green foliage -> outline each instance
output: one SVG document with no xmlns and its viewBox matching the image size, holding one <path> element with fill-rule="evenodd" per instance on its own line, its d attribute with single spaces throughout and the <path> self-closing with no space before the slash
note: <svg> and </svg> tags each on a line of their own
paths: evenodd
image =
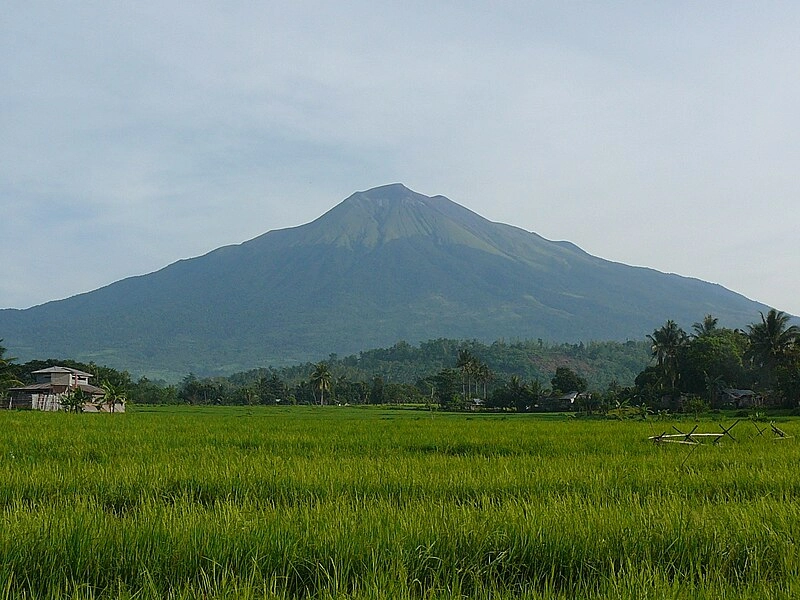
<svg viewBox="0 0 800 600">
<path fill-rule="evenodd" d="M 640 399 L 653 406 L 663 404 L 666 399 L 672 408 L 682 407 L 689 412 L 697 413 L 703 406 L 718 408 L 723 406 L 721 398 L 727 389 L 753 389 L 766 398 L 769 405 L 795 408 L 800 402 L 800 329 L 790 323 L 790 316 L 773 309 L 766 314 L 761 313 L 760 322 L 749 325 L 747 333 L 718 326 L 716 317 L 707 314 L 703 322 L 694 324 L 695 335 L 689 338 L 672 320 L 648 337 L 652 345 L 652 352 L 657 364 L 644 369 L 635 380 L 636 392 Z"/>
<path fill-rule="evenodd" d="M 458 387 L 459 375 L 457 371 L 453 369 L 443 369 L 430 378 L 434 388 L 434 397 L 436 401 L 442 409 L 450 410 L 463 408 L 464 404 L 463 396 L 459 396 Z"/>
<path fill-rule="evenodd" d="M 385 383 L 382 377 L 377 376 L 372 380 L 369 392 L 369 403 L 375 405 L 386 403 L 387 396 L 386 395 L 386 388 Z"/>
<path fill-rule="evenodd" d="M 143 377 L 130 386 L 127 397 L 131 403 L 139 405 L 167 405 L 176 404 L 181 401 L 176 388 L 163 382 L 155 382 Z"/>
<path fill-rule="evenodd" d="M 609 398 L 597 393 L 581 394 L 576 400 L 579 414 L 598 415 L 605 415 L 609 412 L 611 402 Z M 619 408 L 620 402 L 613 402 Z"/>
<path fill-rule="evenodd" d="M 710 407 L 710 405 L 708 401 L 699 396 L 691 395 L 686 397 L 682 406 L 683 411 L 689 413 L 693 413 L 697 419 L 699 415 L 708 411 Z"/>
<path fill-rule="evenodd" d="M 491 397 L 513 377 L 528 373 L 527 379 L 534 383 L 564 364 L 574 365 L 576 377 L 598 386 L 615 374 L 632 383 L 634 375 L 648 360 L 645 344 L 636 342 L 549 345 L 542 342 L 495 343 L 488 345 L 478 342 L 439 339 L 413 346 L 403 341 L 389 348 L 366 351 L 342 358 L 332 354 L 324 363 L 299 365 L 280 369 L 266 368 L 239 373 L 227 378 L 198 378 L 190 373 L 177 390 L 177 397 L 187 404 L 242 404 L 249 403 L 272 404 L 279 400 L 306 404 L 319 403 L 322 396 L 327 402 L 341 404 L 400 404 L 429 402 L 437 375 L 458 365 L 458 401 L 436 402 L 453 408 L 462 406 L 472 398 L 484 398 L 490 406 L 495 406 L 500 396 Z M 510 406 L 534 406 L 537 398 L 529 396 L 521 401 L 512 400 Z M 320 391 L 320 375 L 326 387 Z M 586 375 L 577 376 L 578 370 Z"/>
<path fill-rule="evenodd" d="M 707 313 L 702 321 L 694 323 L 692 327 L 696 337 L 702 337 L 712 335 L 718 331 L 719 318 Z"/>
<path fill-rule="evenodd" d="M 327 364 L 323 362 L 316 364 L 310 376 L 313 389 L 318 393 L 319 402 L 320 406 L 325 404 L 325 393 L 330 390 L 331 382 L 331 375 L 330 370 Z"/>
<path fill-rule="evenodd" d="M 725 389 L 754 389 L 767 398 L 768 404 L 795 408 L 800 402 L 800 347 L 796 330 L 782 313 L 771 311 L 749 328 L 749 334 L 719 326 L 716 317 L 709 315 L 694 325 L 695 335 L 689 336 L 672 320 L 648 336 L 648 342 L 594 342 L 587 344 L 547 344 L 544 340 L 484 343 L 474 340 L 435 339 L 415 346 L 402 341 L 390 347 L 370 350 L 341 358 L 332 353 L 327 361 L 280 368 L 262 368 L 225 377 L 200 378 L 190 372 L 177 387 L 144 378 L 132 383 L 129 372 L 68 360 L 31 361 L 20 366 L 2 358 L 5 349 L 0 346 L 0 374 L 29 384 L 31 371 L 59 364 L 95 374 L 95 378 L 135 404 L 228 404 L 232 405 L 333 403 L 340 404 L 425 404 L 433 401 L 448 408 L 463 408 L 474 398 L 482 398 L 490 409 L 524 411 L 536 406 L 542 394 L 538 381 L 550 381 L 555 392 L 590 391 L 593 395 L 581 398 L 579 408 L 585 412 L 605 412 L 624 402 L 631 407 L 648 407 L 653 410 L 679 410 L 686 396 L 699 396 L 713 408 L 722 408 Z M 449 385 L 443 387 L 442 373 L 457 368 L 457 400 L 451 398 Z M 648 353 L 656 364 L 647 366 Z"/>
<path fill-rule="evenodd" d="M 34 371 L 59 365 L 89 373 L 93 376 L 93 381 L 103 387 L 106 393 L 110 392 L 113 397 L 123 401 L 129 401 L 134 404 L 149 404 L 158 405 L 175 404 L 186 399 L 179 399 L 176 388 L 161 381 L 152 381 L 145 377 L 133 382 L 128 371 L 119 371 L 110 367 L 98 365 L 94 363 L 85 363 L 69 359 L 49 359 L 47 360 L 34 360 L 21 364 L 8 364 L 9 377 L 13 380 L 13 385 L 26 385 L 34 383 L 33 375 Z"/>
<path fill-rule="evenodd" d="M 652 356 L 656 359 L 658 365 L 662 370 L 669 384 L 669 390 L 676 390 L 679 373 L 679 361 L 681 353 L 688 342 L 688 335 L 672 320 L 668 320 L 664 326 L 647 336 L 651 343 Z"/>
<path fill-rule="evenodd" d="M 261 404 L 276 404 L 282 402 L 288 398 L 288 389 L 286 383 L 279 377 L 277 373 L 272 372 L 269 377 L 261 377 L 256 384 L 256 392 Z"/>
<path fill-rule="evenodd" d="M 575 391 L 580 392 L 586 391 L 587 387 L 587 382 L 585 378 L 581 377 L 571 369 L 567 367 L 558 367 L 555 374 L 551 380 L 551 384 L 554 392 L 566 393 Z"/>
<path fill-rule="evenodd" d="M 681 359 L 680 378 L 682 385 L 681 389 L 689 393 L 698 394 L 710 393 L 708 382 L 718 381 L 724 387 L 745 388 L 752 384 L 744 365 L 743 359 L 748 347 L 747 337 L 740 332 L 727 329 L 718 329 L 711 333 L 699 336 L 691 340 L 684 349 Z"/>
<path fill-rule="evenodd" d="M 211 404 L 232 403 L 234 402 L 224 402 L 225 393 L 228 387 L 222 380 L 202 379 L 198 379 L 195 375 L 191 373 L 184 378 L 178 392 L 178 398 L 187 404 L 193 405 L 204 404 Z"/>
<path fill-rule="evenodd" d="M 765 315 L 761 312 L 761 321 L 748 327 L 748 336 L 750 344 L 747 355 L 758 369 L 761 377 L 761 385 L 766 388 L 773 388 L 777 383 L 778 370 L 791 362 L 791 358 L 800 340 L 800 328 L 795 325 L 789 325 L 791 317 L 783 312 L 772 309 Z"/>
<path fill-rule="evenodd" d="M 16 359 L 12 357 L 5 356 L 7 350 L 2 344 L 3 340 L 0 338 L 0 398 L 3 398 L 8 389 L 21 383 L 12 364 Z"/>
<path fill-rule="evenodd" d="M 109 407 L 111 412 L 115 412 L 117 404 L 124 404 L 127 400 L 125 393 L 121 388 L 108 381 L 104 381 L 101 386 L 104 392 L 103 402 Z"/>
<path fill-rule="evenodd" d="M 505 384 L 495 390 L 492 395 L 490 401 L 489 406 L 493 408 L 498 408 L 504 410 L 509 409 L 513 409 L 519 412 L 526 412 L 535 407 L 541 395 L 542 391 L 539 382 L 535 380 L 527 384 L 517 376 L 512 376 Z"/>
<path fill-rule="evenodd" d="M 488 344 L 476 341 L 437 339 L 414 346 L 402 341 L 390 347 L 368 350 L 342 358 L 332 355 L 326 362 L 334 377 L 345 377 L 351 381 L 370 381 L 377 376 L 386 381 L 401 383 L 414 383 L 436 374 L 440 369 L 457 367 L 460 352 L 467 351 L 479 367 L 486 367 L 486 371 L 477 380 L 481 382 L 477 393 L 482 396 L 483 377 L 489 374 L 488 386 L 500 385 L 514 374 L 524 379 L 549 381 L 559 366 L 567 366 L 586 379 L 590 389 L 604 389 L 613 379 L 630 385 L 648 362 L 647 345 L 643 342 L 594 342 L 587 344 L 549 344 L 538 341 L 505 342 L 501 340 Z M 274 373 L 291 385 L 303 380 L 314 367 L 310 362 L 299 365 L 276 369 L 261 369 L 235 374 L 228 379 L 235 384 L 247 384 L 269 373 Z M 469 376 L 471 389 L 475 391 L 476 377 L 464 370 L 464 393 Z"/>
<path fill-rule="evenodd" d="M 780 364 L 776 369 L 775 379 L 780 396 L 781 403 L 784 407 L 795 408 L 800 404 L 800 345 L 795 344 L 794 348 L 784 356 Z"/>
<path fill-rule="evenodd" d="M 61 398 L 60 402 L 63 409 L 67 412 L 72 412 L 77 413 L 82 412 L 85 404 L 91 400 L 91 395 L 80 388 L 76 388 L 71 390 Z"/>
</svg>

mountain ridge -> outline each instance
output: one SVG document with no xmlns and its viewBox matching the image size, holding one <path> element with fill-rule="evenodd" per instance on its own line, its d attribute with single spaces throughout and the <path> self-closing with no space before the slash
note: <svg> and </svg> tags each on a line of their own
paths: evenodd
<svg viewBox="0 0 800 600">
<path fill-rule="evenodd" d="M 414 343 L 440 337 L 483 340 L 541 338 L 556 342 L 641 339 L 669 318 L 688 325 L 711 312 L 725 325 L 742 327 L 758 318 L 758 311 L 768 308 L 716 284 L 610 261 L 590 255 L 571 242 L 554 242 L 512 225 L 494 223 L 443 196 L 424 196 L 397 183 L 353 194 L 306 225 L 270 231 L 243 243 L 220 247 L 201 256 L 178 261 L 152 273 L 120 280 L 99 289 L 12 313 L 0 310 L 0 335 L 12 352 L 23 359 L 61 356 L 98 362 L 147 374 L 231 372 L 270 364 L 283 365 L 407 341 Z"/>
</svg>

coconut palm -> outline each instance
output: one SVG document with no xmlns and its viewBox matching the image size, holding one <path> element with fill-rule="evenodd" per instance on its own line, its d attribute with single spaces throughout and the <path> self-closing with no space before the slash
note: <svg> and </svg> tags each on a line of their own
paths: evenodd
<svg viewBox="0 0 800 600">
<path fill-rule="evenodd" d="M 647 336 L 651 343 L 651 349 L 652 355 L 657 361 L 658 366 L 661 367 L 670 383 L 671 389 L 675 390 L 678 373 L 678 364 L 680 351 L 687 344 L 687 335 L 674 321 L 668 320 L 665 325 L 658 329 L 654 330 L 653 334 Z"/>
<path fill-rule="evenodd" d="M 104 402 L 112 413 L 115 412 L 115 408 L 118 403 L 124 403 L 125 399 L 124 395 L 120 387 L 115 385 L 108 381 L 106 381 L 101 386 L 104 391 Z"/>
<path fill-rule="evenodd" d="M 722 375 L 711 376 L 706 371 L 704 374 L 704 383 L 706 390 L 709 395 L 709 400 L 711 408 L 716 408 L 718 404 L 718 398 L 725 388 L 726 384 Z"/>
<path fill-rule="evenodd" d="M 314 370 L 311 375 L 311 381 L 314 390 L 319 392 L 320 396 L 320 405 L 324 405 L 324 393 L 330 390 L 331 382 L 331 374 L 328 365 L 323 362 L 316 364 Z"/>
<path fill-rule="evenodd" d="M 710 314 L 706 314 L 703 321 L 694 323 L 692 327 L 695 332 L 695 337 L 700 337 L 712 334 L 718 330 L 718 318 L 714 317 Z"/>
<path fill-rule="evenodd" d="M 5 357 L 6 348 L 2 344 L 3 339 L 0 339 L 0 397 L 4 396 L 8 389 L 16 385 L 21 385 L 21 383 L 14 374 L 11 363 L 17 359 L 10 357 Z"/>
<path fill-rule="evenodd" d="M 468 349 L 463 349 L 458 351 L 458 357 L 456 367 L 461 371 L 462 379 L 462 395 L 465 401 L 467 396 L 471 391 L 471 377 L 473 373 L 476 362 L 476 359 Z"/>
<path fill-rule="evenodd" d="M 477 362 L 475 367 L 476 387 L 476 393 L 478 384 L 481 383 L 483 387 L 483 399 L 487 400 L 487 385 L 494 377 L 494 375 L 486 363 Z"/>
<path fill-rule="evenodd" d="M 748 326 L 748 337 L 750 345 L 746 356 L 757 366 L 764 369 L 769 386 L 775 382 L 776 370 L 783 363 L 800 339 L 800 328 L 795 325 L 789 325 L 791 317 L 784 312 L 770 309 L 767 314 L 761 313 L 761 322 Z"/>
</svg>

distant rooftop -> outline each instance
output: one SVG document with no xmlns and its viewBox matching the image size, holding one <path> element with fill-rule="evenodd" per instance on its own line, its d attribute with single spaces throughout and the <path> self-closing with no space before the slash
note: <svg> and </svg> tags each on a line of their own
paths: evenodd
<svg viewBox="0 0 800 600">
<path fill-rule="evenodd" d="M 93 375 L 82 371 L 61 366 L 55 366 L 42 369 L 32 372 L 35 374 L 58 373 L 70 373 L 76 375 L 89 377 L 93 377 Z"/>
</svg>

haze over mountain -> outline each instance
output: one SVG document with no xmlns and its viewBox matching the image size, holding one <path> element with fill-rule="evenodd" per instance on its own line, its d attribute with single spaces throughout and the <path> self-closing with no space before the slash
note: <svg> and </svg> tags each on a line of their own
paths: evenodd
<svg viewBox="0 0 800 600">
<path fill-rule="evenodd" d="M 767 307 L 715 284 L 645 268 L 633 267 L 593 257 L 570 242 L 554 242 L 510 225 L 493 223 L 442 196 L 427 197 L 395 184 L 354 194 L 314 221 L 302 226 L 269 232 L 239 245 L 222 247 L 200 257 L 179 261 L 153 273 L 126 279 L 91 292 L 23 310 L 0 310 L 0 335 L 11 354 L 21 358 L 69 357 L 127 369 L 133 372 L 175 378 L 187 373 L 227 373 L 263 365 L 281 365 L 392 344 L 402 339 L 413 343 L 439 337 L 483 340 L 539 338 L 556 341 L 641 339 L 670 318 L 687 327 L 710 312 L 726 326 L 742 327 L 757 320 Z"/>
</svg>

